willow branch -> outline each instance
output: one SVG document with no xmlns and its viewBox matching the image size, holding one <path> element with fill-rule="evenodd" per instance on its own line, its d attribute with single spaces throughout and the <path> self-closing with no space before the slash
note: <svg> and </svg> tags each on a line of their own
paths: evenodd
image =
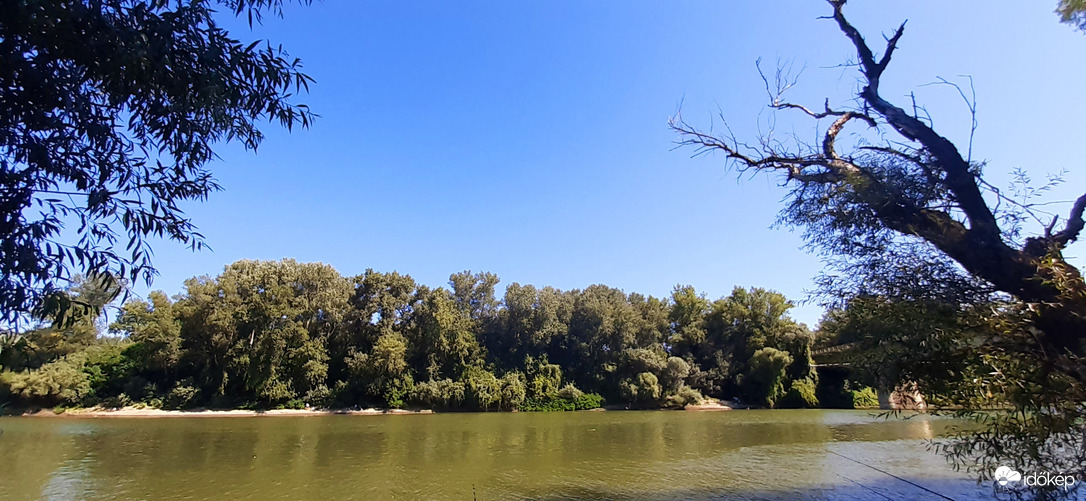
<svg viewBox="0 0 1086 501">
<path fill-rule="evenodd" d="M 833 183 L 841 181 L 850 176 L 863 175 L 863 171 L 853 163 L 840 157 L 833 149 L 835 138 L 846 122 L 855 116 L 846 114 L 838 119 L 827 132 L 823 142 L 823 155 L 781 155 L 771 150 L 759 152 L 755 151 L 748 152 L 742 151 L 743 147 L 734 137 L 724 138 L 700 131 L 688 124 L 678 114 L 669 120 L 669 127 L 681 135 L 679 146 L 692 146 L 696 148 L 696 155 L 711 151 L 721 152 L 729 159 L 737 162 L 741 169 L 772 170 L 784 171 L 789 179 L 805 183 Z M 822 170 L 808 171 L 812 168 L 819 168 Z"/>
</svg>

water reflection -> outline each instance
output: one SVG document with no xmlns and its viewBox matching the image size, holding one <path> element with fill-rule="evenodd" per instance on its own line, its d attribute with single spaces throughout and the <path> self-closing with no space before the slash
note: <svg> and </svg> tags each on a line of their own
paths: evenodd
<svg viewBox="0 0 1086 501">
<path fill-rule="evenodd" d="M 839 495 L 862 499 L 880 492 L 923 492 L 890 478 L 867 465 L 933 485 L 963 499 L 983 498 L 986 493 L 926 450 L 926 440 L 943 435 L 952 422 L 924 417 L 908 420 L 881 420 L 859 411 L 736 411 L 711 413 L 677 412 L 610 412 L 483 414 L 438 414 L 426 416 L 359 416 L 235 418 L 54 420 L 9 418 L 1 420 L 0 461 L 9 466 L 0 475 L 0 498 L 7 499 L 343 499 L 673 499 L 790 498 L 831 499 Z"/>
<path fill-rule="evenodd" d="M 90 484 L 88 473 L 85 466 L 91 461 L 87 458 L 82 460 L 73 460 L 65 461 L 63 465 L 51 474 L 41 490 L 41 499 L 52 501 L 60 501 L 84 499 L 90 495 L 93 491 Z"/>
</svg>

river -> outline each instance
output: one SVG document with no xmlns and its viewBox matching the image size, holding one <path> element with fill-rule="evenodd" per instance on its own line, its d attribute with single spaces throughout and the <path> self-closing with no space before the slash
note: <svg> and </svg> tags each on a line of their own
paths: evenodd
<svg viewBox="0 0 1086 501">
<path fill-rule="evenodd" d="M 941 457 L 927 450 L 928 440 L 946 435 L 956 422 L 923 416 L 908 420 L 876 418 L 871 412 L 827 410 L 741 410 L 724 412 L 626 411 L 558 413 L 443 413 L 423 415 L 213 418 L 0 418 L 0 499 L 315 499 L 434 499 L 438 500 L 577 499 L 946 499 L 988 499 L 993 490 L 952 469 Z"/>
</svg>

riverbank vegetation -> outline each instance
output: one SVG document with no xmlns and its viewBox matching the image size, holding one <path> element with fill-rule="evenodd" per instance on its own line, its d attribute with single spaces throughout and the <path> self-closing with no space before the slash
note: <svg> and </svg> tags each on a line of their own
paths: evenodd
<svg viewBox="0 0 1086 501">
<path fill-rule="evenodd" d="M 661 299 L 599 285 L 571 291 L 513 283 L 497 298 L 498 277 L 489 273 L 455 273 L 446 288 L 429 288 L 406 275 L 371 271 L 345 278 L 329 265 L 283 261 L 238 261 L 217 276 L 188 279 L 183 293 L 171 299 L 160 291 L 124 304 L 103 337 L 97 320 L 89 316 L 8 339 L 0 352 L 0 389 L 15 406 L 120 406 L 141 403 L 155 408 L 282 408 L 370 406 L 446 410 L 580 410 L 609 405 L 630 408 L 681 408 L 709 396 L 771 407 L 818 407 L 811 355 L 813 332 L 787 315 L 792 304 L 779 293 L 757 288 L 737 288 L 728 296 L 712 302 L 689 286 L 676 287 L 670 298 Z M 108 303 L 116 283 L 86 279 L 71 291 L 72 296 L 91 303 Z"/>
</svg>

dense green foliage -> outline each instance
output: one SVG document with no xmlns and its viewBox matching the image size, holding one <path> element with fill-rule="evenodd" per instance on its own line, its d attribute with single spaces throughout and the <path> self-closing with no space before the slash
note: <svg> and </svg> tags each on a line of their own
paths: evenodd
<svg viewBox="0 0 1086 501">
<path fill-rule="evenodd" d="M 870 387 L 864 387 L 858 390 L 850 390 L 850 396 L 852 400 L 852 407 L 857 409 L 878 408 L 879 406 L 879 401 L 875 390 Z"/>
<path fill-rule="evenodd" d="M 118 395 L 131 368 L 127 365 L 132 361 L 123 354 L 120 346 L 113 344 L 97 344 L 84 350 L 76 352 L 45 364 L 36 370 L 15 373 L 5 372 L 2 379 L 11 394 L 28 402 L 49 406 L 61 405 L 72 406 L 88 401 L 94 401 L 106 395 Z"/>
<path fill-rule="evenodd" d="M 585 410 L 597 408 L 601 407 L 603 403 L 602 397 L 597 394 L 586 394 L 582 393 L 578 398 L 572 399 L 564 397 L 555 397 L 547 399 L 537 400 L 528 400 L 519 407 L 519 410 L 526 411 L 564 411 Z"/>
<path fill-rule="evenodd" d="M 750 363 L 750 373 L 748 377 L 752 390 L 750 396 L 757 401 L 772 406 L 785 393 L 786 370 L 793 362 L 792 358 L 788 353 L 772 348 L 762 348 L 754 353 Z"/>
<path fill-rule="evenodd" d="M 185 201 L 201 201 L 219 188 L 207 167 L 216 146 L 232 140 L 254 151 L 264 138 L 259 126 L 267 120 L 287 128 L 308 126 L 314 117 L 306 106 L 293 103 L 297 93 L 306 90 L 311 79 L 300 72 L 301 63 L 270 43 L 241 42 L 216 22 L 218 8 L 258 22 L 263 11 L 281 15 L 283 0 L 197 0 L 182 2 L 155 0 L 68 1 L 3 1 L 0 11 L 0 325 L 18 327 L 33 314 L 55 316 L 81 305 L 62 294 L 76 273 L 150 279 L 154 274 L 149 240 L 167 238 L 200 249 L 204 239 L 180 208 Z"/>
<path fill-rule="evenodd" d="M 117 336 L 96 339 L 92 321 L 85 320 L 65 329 L 46 329 L 26 336 L 30 342 L 4 349 L 4 387 L 24 405 L 71 405 L 144 403 L 161 407 L 291 407 L 406 406 L 450 410 L 578 410 L 610 405 L 632 408 L 684 407 L 708 397 L 733 398 L 771 405 L 791 388 L 808 407 L 816 404 L 805 389 L 815 381 L 810 359 L 811 333 L 786 315 L 791 303 L 775 291 L 736 288 L 730 296 L 711 302 L 688 287 L 677 287 L 670 299 L 658 299 L 599 285 L 568 291 L 511 283 L 500 300 L 494 291 L 499 279 L 492 274 L 463 272 L 450 276 L 450 289 L 419 286 L 410 276 L 372 271 L 347 279 L 327 265 L 287 261 L 238 261 L 216 276 L 189 279 L 184 292 L 172 300 L 160 292 L 125 304 L 110 329 Z M 48 350 L 36 348 L 44 338 L 71 339 Z"/>
<path fill-rule="evenodd" d="M 816 383 L 808 379 L 792 381 L 791 388 L 783 396 L 777 406 L 784 408 L 813 408 L 819 406 L 819 401 L 816 394 Z"/>
</svg>

